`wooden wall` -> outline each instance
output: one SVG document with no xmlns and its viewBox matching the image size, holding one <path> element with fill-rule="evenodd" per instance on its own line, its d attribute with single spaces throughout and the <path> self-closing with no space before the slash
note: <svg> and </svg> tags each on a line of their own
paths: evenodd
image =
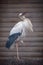
<svg viewBox="0 0 43 65">
<path fill-rule="evenodd" d="M 27 36 L 28 37 L 24 38 L 24 45 L 20 44 L 22 45 L 19 44 L 19 53 L 21 58 L 23 58 L 27 59 L 25 58 L 30 59 L 43 59 L 43 2 L 39 0 L 3 0 L 5 1 L 2 0 L 0 4 L 0 16 L 1 14 L 0 19 L 0 59 L 10 59 L 8 58 L 16 57 L 16 49 L 15 45 L 14 48 L 10 49 L 9 50 L 5 48 L 5 45 L 9 35 L 9 33 L 11 29 L 14 25 L 16 23 L 19 21 L 20 21 L 20 20 L 17 15 L 19 14 L 17 13 L 23 12 L 21 13 L 25 12 L 25 16 L 29 18 L 30 18 L 31 22 L 32 20 L 34 32 L 32 33 L 27 34 Z"/>
</svg>

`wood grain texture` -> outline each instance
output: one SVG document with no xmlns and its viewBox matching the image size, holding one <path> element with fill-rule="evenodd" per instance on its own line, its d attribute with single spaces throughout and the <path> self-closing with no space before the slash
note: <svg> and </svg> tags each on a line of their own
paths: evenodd
<svg viewBox="0 0 43 65">
<path fill-rule="evenodd" d="M 22 44 L 21 47 L 19 44 L 19 52 L 37 52 L 35 53 L 39 52 L 40 53 L 43 49 L 43 47 L 41 46 L 39 47 L 35 46 L 37 47 L 33 46 L 34 47 L 27 45 L 29 46 L 24 46 L 24 48 Z M 0 47 L 0 52 L 16 52 L 16 46 L 13 46 L 13 47 L 8 50 L 8 49 L 4 47 Z"/>
<path fill-rule="evenodd" d="M 18 53 L 22 56 L 27 56 L 25 55 L 29 56 L 36 57 L 38 56 L 38 57 L 42 56 L 42 53 L 38 52 L 20 52 Z M 11 56 L 9 57 L 16 56 L 17 52 L 8 52 L 10 53 L 6 52 L 0 52 L 0 56 L 2 57 L 2 56 L 7 57 Z"/>
</svg>

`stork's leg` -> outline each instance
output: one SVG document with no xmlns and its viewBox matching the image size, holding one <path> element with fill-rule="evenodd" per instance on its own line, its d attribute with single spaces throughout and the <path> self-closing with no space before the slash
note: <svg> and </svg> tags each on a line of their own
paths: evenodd
<svg viewBox="0 0 43 65">
<path fill-rule="evenodd" d="M 19 60 L 20 59 L 19 56 L 18 47 L 18 43 L 16 43 L 17 55 L 17 59 Z"/>
</svg>

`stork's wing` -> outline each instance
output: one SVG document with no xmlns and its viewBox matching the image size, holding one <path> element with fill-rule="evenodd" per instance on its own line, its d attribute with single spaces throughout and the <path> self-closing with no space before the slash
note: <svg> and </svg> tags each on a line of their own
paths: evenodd
<svg viewBox="0 0 43 65">
<path fill-rule="evenodd" d="M 14 42 L 18 39 L 17 38 L 22 34 L 20 33 L 16 33 L 10 36 L 9 37 L 7 42 L 6 45 L 7 48 L 11 48 L 10 47 L 13 43 Z"/>
<path fill-rule="evenodd" d="M 23 27 L 21 20 L 20 22 L 19 22 L 11 29 L 10 34 L 11 35 L 15 33 L 16 33 L 20 32 L 21 34 Z"/>
<path fill-rule="evenodd" d="M 7 48 L 11 48 L 10 47 L 13 43 L 14 42 L 16 41 L 18 37 L 22 34 L 22 28 L 23 30 L 22 25 L 22 23 L 20 22 L 18 23 L 14 26 L 10 32 L 10 34 L 7 42 L 6 45 Z"/>
</svg>

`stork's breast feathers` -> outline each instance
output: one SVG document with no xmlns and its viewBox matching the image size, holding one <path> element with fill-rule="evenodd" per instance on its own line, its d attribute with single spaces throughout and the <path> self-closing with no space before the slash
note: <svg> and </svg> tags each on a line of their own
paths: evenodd
<svg viewBox="0 0 43 65">
<path fill-rule="evenodd" d="M 27 29 L 28 30 L 33 32 L 33 26 L 31 22 L 31 19 L 30 21 L 27 17 L 24 21 L 24 24 Z"/>
</svg>

